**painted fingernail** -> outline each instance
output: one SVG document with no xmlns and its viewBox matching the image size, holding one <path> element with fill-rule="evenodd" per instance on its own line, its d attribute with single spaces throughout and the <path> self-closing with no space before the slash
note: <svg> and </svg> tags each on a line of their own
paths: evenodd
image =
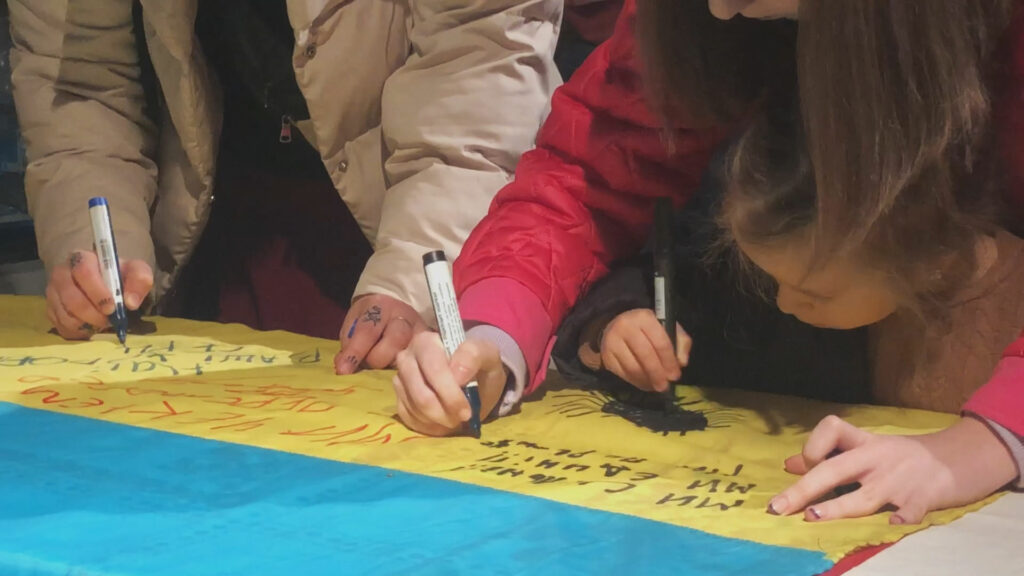
<svg viewBox="0 0 1024 576">
<path fill-rule="evenodd" d="M 817 521 L 822 519 L 823 517 L 819 510 L 814 507 L 810 507 L 806 509 L 805 519 L 809 521 Z"/>
<path fill-rule="evenodd" d="M 901 516 L 897 514 L 890 515 L 889 523 L 892 525 L 901 525 L 905 524 L 905 520 Z"/>
<path fill-rule="evenodd" d="M 777 496 L 771 500 L 768 505 L 768 513 L 775 515 L 781 515 L 785 513 L 785 510 L 788 505 L 788 500 L 783 496 Z"/>
</svg>

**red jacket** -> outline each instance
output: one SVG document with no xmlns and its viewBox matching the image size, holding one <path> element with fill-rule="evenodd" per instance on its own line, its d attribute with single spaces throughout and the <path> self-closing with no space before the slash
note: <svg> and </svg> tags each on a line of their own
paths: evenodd
<svg viewBox="0 0 1024 576">
<path fill-rule="evenodd" d="M 471 235 L 455 265 L 455 280 L 465 321 L 499 326 L 520 345 L 532 378 L 526 392 L 535 389 L 544 379 L 553 333 L 583 291 L 607 272 L 610 261 L 638 252 L 651 226 L 654 197 L 672 195 L 681 206 L 697 188 L 714 148 L 727 136 L 725 130 L 674 129 L 670 137 L 645 103 L 635 62 L 633 28 L 636 0 L 627 0 L 613 37 L 600 47 L 553 97 L 551 114 L 539 133 L 536 149 L 522 156 L 514 181 L 496 196 L 489 213 Z M 1007 90 L 996 99 L 1002 149 L 1009 157 L 1011 189 L 1020 194 L 1010 202 L 1024 208 L 1024 10 L 1012 25 L 1004 51 L 1009 55 Z M 965 408 L 1024 436 L 1024 333 L 1022 339 L 1009 348 L 990 382 L 976 393 Z"/>
</svg>

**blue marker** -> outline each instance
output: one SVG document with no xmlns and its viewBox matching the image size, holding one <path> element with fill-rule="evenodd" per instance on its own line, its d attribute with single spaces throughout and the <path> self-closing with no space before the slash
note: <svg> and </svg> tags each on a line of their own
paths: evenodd
<svg viewBox="0 0 1024 576">
<path fill-rule="evenodd" d="M 89 210 L 94 239 L 94 249 L 98 258 L 102 276 L 106 285 L 113 295 L 115 308 L 109 319 L 121 344 L 125 346 L 127 330 L 127 318 L 123 295 L 123 287 L 119 267 L 119 261 L 107 201 L 105 197 L 96 197 L 89 200 Z"/>
</svg>

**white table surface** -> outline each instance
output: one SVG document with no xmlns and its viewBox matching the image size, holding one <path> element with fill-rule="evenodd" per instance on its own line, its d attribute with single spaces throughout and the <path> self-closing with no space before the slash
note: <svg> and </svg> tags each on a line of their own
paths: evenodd
<svg viewBox="0 0 1024 576">
<path fill-rule="evenodd" d="M 1024 493 L 1006 494 L 994 503 L 977 512 L 972 513 L 948 525 L 934 527 L 909 536 L 845 574 L 852 576 L 1024 576 Z"/>
</svg>

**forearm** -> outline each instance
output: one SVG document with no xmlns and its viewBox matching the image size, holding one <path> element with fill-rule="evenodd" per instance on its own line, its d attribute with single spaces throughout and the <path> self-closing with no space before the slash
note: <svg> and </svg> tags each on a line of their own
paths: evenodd
<svg viewBox="0 0 1024 576">
<path fill-rule="evenodd" d="M 507 183 L 522 153 L 532 145 L 551 96 L 559 81 L 553 58 L 562 3 L 552 0 L 480 0 L 469 3 L 419 1 L 413 3 L 412 51 L 405 65 L 387 81 L 382 98 L 384 143 L 386 150 L 385 175 L 389 186 L 382 204 L 375 251 L 357 288 L 357 294 L 374 292 L 392 295 L 406 301 L 423 314 L 430 308 L 421 276 L 419 257 L 428 250 L 443 249 L 454 260 L 473 227 L 482 219 L 495 194 Z"/>
<path fill-rule="evenodd" d="M 86 214 L 88 197 L 104 195 L 109 198 L 121 259 L 140 258 L 153 265 L 153 249 L 149 234 L 149 209 L 156 191 L 155 141 L 157 129 L 144 113 L 145 98 L 131 18 L 131 2 L 74 3 L 66 8 L 52 3 L 12 0 L 9 4 L 14 47 L 11 54 L 15 102 L 29 162 L 26 177 L 26 190 L 38 237 L 41 256 L 48 267 L 65 260 L 71 250 L 90 248 L 93 239 Z"/>
</svg>

